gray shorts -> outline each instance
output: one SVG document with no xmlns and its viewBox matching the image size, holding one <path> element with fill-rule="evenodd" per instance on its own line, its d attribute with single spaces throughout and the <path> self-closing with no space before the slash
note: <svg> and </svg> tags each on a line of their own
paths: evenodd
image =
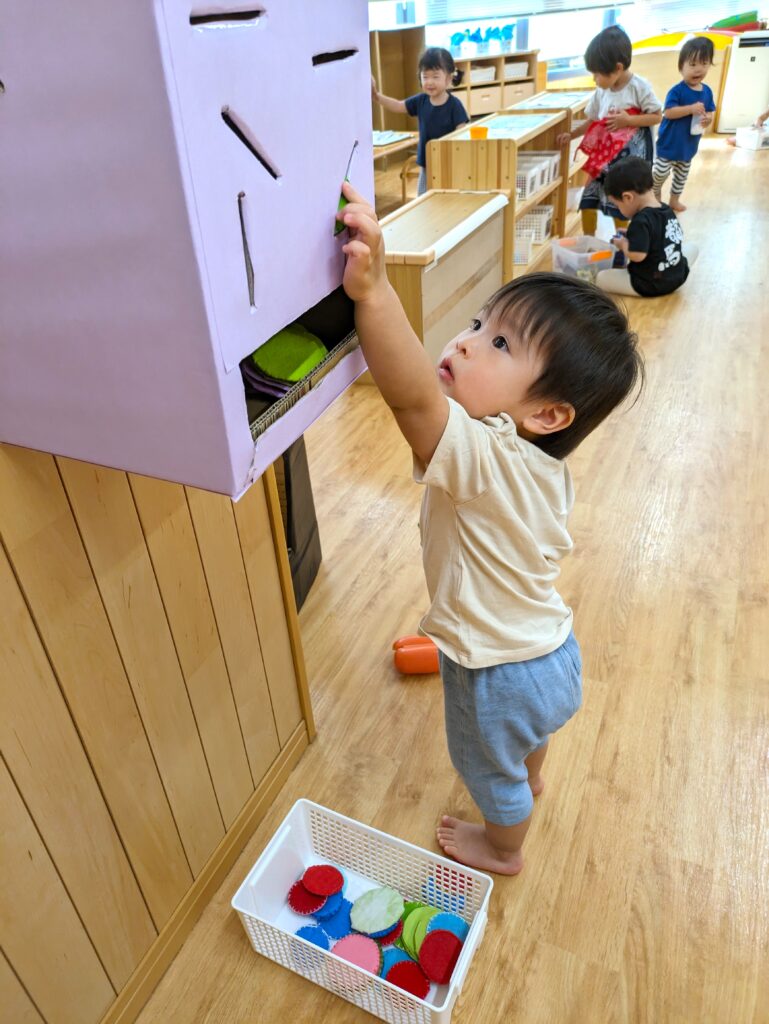
<svg viewBox="0 0 769 1024">
<path fill-rule="evenodd" d="M 451 760 L 485 819 L 491 823 L 506 826 L 521 823 L 531 814 L 533 804 L 525 758 L 548 740 L 549 736 L 567 722 L 579 708 L 582 699 L 581 656 L 577 641 L 572 632 L 563 645 L 549 654 L 526 661 L 502 664 L 482 669 L 465 669 L 441 653 L 440 665 L 444 688 L 446 730 Z"/>
</svg>

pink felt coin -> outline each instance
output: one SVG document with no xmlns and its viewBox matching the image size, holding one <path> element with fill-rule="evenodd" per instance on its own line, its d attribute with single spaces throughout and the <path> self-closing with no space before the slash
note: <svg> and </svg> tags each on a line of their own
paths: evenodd
<svg viewBox="0 0 769 1024">
<path fill-rule="evenodd" d="M 375 940 L 380 946 L 392 945 L 402 934 L 403 930 L 403 920 L 397 922 L 397 923 L 393 929 L 384 935 L 376 937 Z"/>
<path fill-rule="evenodd" d="M 401 961 L 392 966 L 384 979 L 421 999 L 425 998 L 429 991 L 430 984 L 422 969 L 415 962 L 407 961 Z"/>
<path fill-rule="evenodd" d="M 369 937 L 357 934 L 351 934 L 339 940 L 333 947 L 333 953 L 343 959 L 376 975 L 379 971 L 381 962 L 381 950 L 375 941 Z"/>
<path fill-rule="evenodd" d="M 437 929 L 426 935 L 419 951 L 419 964 L 429 979 L 439 984 L 448 984 L 455 965 L 461 951 L 463 943 L 456 935 L 446 930 Z"/>
<path fill-rule="evenodd" d="M 314 894 L 327 897 L 340 892 L 343 887 L 344 879 L 340 871 L 331 865 L 315 865 L 308 868 L 302 877 L 302 882 L 307 890 Z"/>
<path fill-rule="evenodd" d="M 288 903 L 292 910 L 301 915 L 308 915 L 313 914 L 325 904 L 327 897 L 317 895 L 308 891 L 300 880 L 295 883 L 288 892 Z"/>
</svg>

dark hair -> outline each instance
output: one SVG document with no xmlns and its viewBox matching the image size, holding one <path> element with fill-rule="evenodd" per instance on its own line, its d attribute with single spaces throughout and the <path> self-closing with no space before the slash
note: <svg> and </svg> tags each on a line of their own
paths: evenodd
<svg viewBox="0 0 769 1024">
<path fill-rule="evenodd" d="M 554 458 L 563 459 L 619 404 L 644 380 L 644 368 L 636 334 L 631 331 L 626 314 L 607 294 L 588 282 L 553 273 L 531 273 L 506 284 L 489 299 L 484 308 L 485 315 L 514 325 L 516 333 L 525 343 L 537 346 L 544 359 L 544 368 L 526 397 L 571 403 L 576 413 L 573 422 L 565 429 L 537 437 L 532 443 Z"/>
<path fill-rule="evenodd" d="M 697 36 L 685 42 L 681 48 L 678 60 L 678 69 L 681 71 L 685 63 L 694 62 L 699 62 L 712 64 L 714 60 L 714 46 L 712 41 L 706 37 Z"/>
<path fill-rule="evenodd" d="M 452 86 L 459 86 L 464 76 L 464 72 L 456 68 L 453 57 L 448 50 L 438 47 L 430 47 L 423 51 L 420 57 L 418 65 L 418 72 L 440 70 L 450 75 Z"/>
<path fill-rule="evenodd" d="M 592 39 L 585 52 L 584 60 L 587 70 L 593 73 L 609 74 L 615 71 L 618 63 L 622 65 L 625 70 L 630 67 L 632 60 L 632 46 L 629 36 L 618 26 L 612 26 L 605 29 Z"/>
<path fill-rule="evenodd" d="M 606 195 L 612 198 L 621 197 L 624 192 L 631 192 L 642 194 L 652 190 L 654 184 L 651 166 L 647 161 L 639 157 L 629 157 L 615 163 L 605 175 L 603 185 Z"/>
</svg>

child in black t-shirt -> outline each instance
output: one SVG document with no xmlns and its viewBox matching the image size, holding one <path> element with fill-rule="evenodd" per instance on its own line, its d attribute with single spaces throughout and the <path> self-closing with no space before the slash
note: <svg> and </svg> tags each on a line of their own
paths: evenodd
<svg viewBox="0 0 769 1024">
<path fill-rule="evenodd" d="M 426 192 L 426 146 L 429 141 L 445 136 L 468 122 L 469 118 L 462 102 L 448 90 L 461 82 L 464 73 L 456 69 L 452 56 L 445 48 L 431 47 L 423 52 L 419 60 L 418 69 L 423 92 L 401 100 L 386 96 L 378 91 L 372 75 L 372 96 L 373 100 L 392 112 L 407 114 L 418 119 L 419 137 L 416 161 L 420 169 L 417 191 L 417 196 Z"/>
<path fill-rule="evenodd" d="M 683 243 L 683 232 L 674 212 L 670 207 L 657 199 L 654 193 L 652 171 L 646 160 L 632 157 L 617 163 L 607 174 L 604 183 L 606 193 L 614 204 L 630 222 L 626 235 L 615 240 L 615 244 L 623 251 L 627 259 L 627 270 L 607 270 L 599 272 L 596 282 L 603 290 L 617 294 L 649 297 L 668 294 L 678 289 L 686 280 L 697 255 L 696 246 Z"/>
</svg>

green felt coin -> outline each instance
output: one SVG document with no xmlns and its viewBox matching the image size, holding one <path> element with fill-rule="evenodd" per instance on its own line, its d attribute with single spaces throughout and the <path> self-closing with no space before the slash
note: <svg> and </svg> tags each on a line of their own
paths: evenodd
<svg viewBox="0 0 769 1024">
<path fill-rule="evenodd" d="M 395 926 L 403 912 L 403 899 L 396 891 L 388 887 L 380 887 L 366 892 L 354 902 L 351 913 L 351 922 L 354 929 L 367 935 L 388 930 Z"/>
<path fill-rule="evenodd" d="M 418 958 L 421 945 L 424 940 L 430 920 L 441 912 L 436 908 L 429 907 L 421 912 L 415 928 L 414 939 L 414 954 Z"/>
<path fill-rule="evenodd" d="M 317 337 L 298 324 L 292 324 L 279 332 L 267 341 L 250 356 L 255 366 L 269 376 L 287 382 L 297 382 L 304 377 L 328 355 L 328 351 Z"/>
<path fill-rule="evenodd" d="M 426 916 L 428 920 L 432 913 L 432 908 L 421 906 L 416 908 L 409 914 L 404 923 L 403 940 L 406 951 L 415 959 L 417 959 L 417 951 L 415 943 L 417 928 L 422 918 Z"/>
</svg>

